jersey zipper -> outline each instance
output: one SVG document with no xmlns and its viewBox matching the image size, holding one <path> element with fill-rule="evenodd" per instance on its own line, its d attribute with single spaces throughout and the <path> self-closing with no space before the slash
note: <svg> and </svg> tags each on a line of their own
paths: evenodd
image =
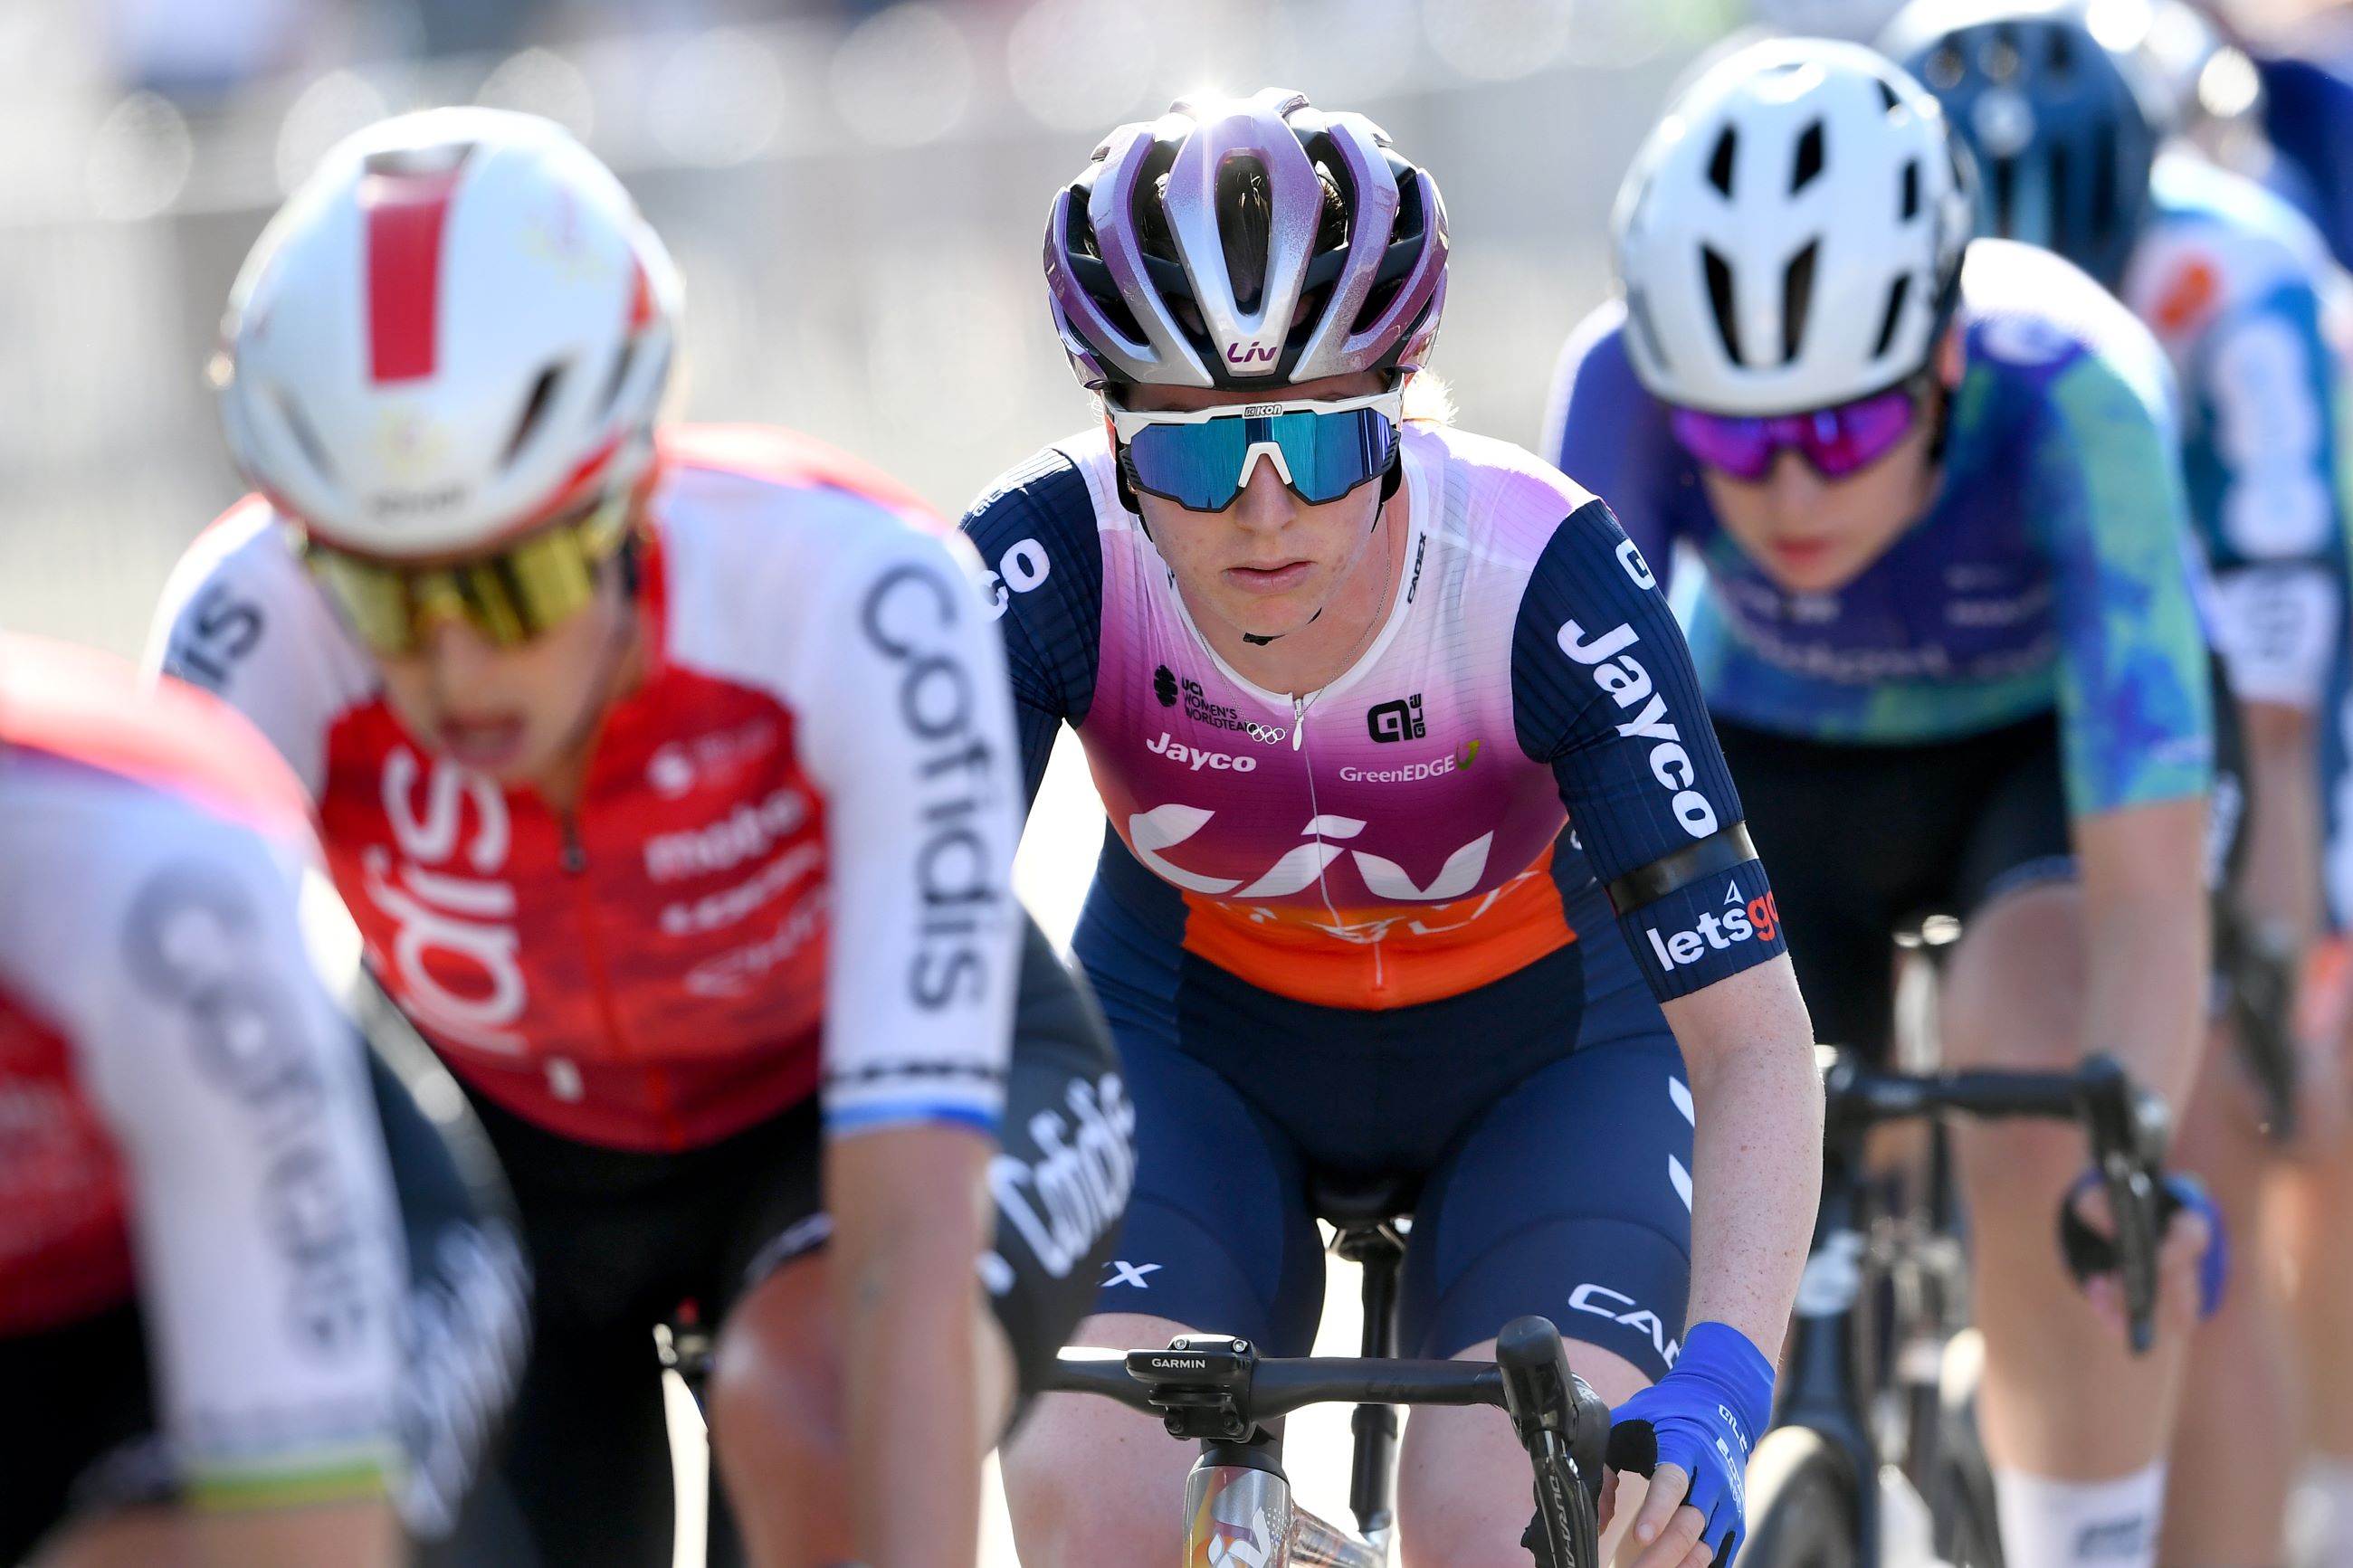
<svg viewBox="0 0 2353 1568">
<path fill-rule="evenodd" d="M 618 1058 L 634 1056 L 622 1029 L 598 929 L 595 901 L 586 876 L 588 862 L 574 815 L 563 812 L 558 817 L 562 839 L 559 864 L 574 888 L 582 931 L 582 949 L 597 1009 L 610 1044 Z M 686 1142 L 666 1084 L 658 1068 L 645 1068 L 647 1093 L 651 1110 L 661 1125 L 670 1146 L 682 1149 Z"/>
<path fill-rule="evenodd" d="M 1328 863 L 1315 874 L 1317 889 L 1335 928 L 1345 924 L 1329 890 Z M 1303 754 L 1304 715 L 1308 705 L 1306 699 L 1294 692 L 1293 698 L 1294 722 L 1293 732 L 1293 749 Z M 1377 937 L 1370 944 L 1374 962 L 1373 992 L 1377 996 L 1386 992 L 1385 960 L 1381 940 Z M 1312 760 L 1305 760 L 1311 817 L 1320 822 L 1322 815 Z"/>
</svg>

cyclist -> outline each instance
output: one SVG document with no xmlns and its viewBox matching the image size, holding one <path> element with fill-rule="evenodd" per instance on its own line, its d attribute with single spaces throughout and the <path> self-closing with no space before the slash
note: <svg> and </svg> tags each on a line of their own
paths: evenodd
<svg viewBox="0 0 2353 1568">
<path fill-rule="evenodd" d="M 2179 1105 L 2197 1067 L 2208 944 L 2200 896 L 2214 726 L 2162 357 L 2149 336 L 2089 279 L 2046 252 L 1970 237 L 1968 181 L 1936 100 L 1879 56 L 1851 43 L 1767 40 L 1718 63 L 1673 103 L 1629 172 L 1614 219 L 1622 295 L 1577 329 L 1562 356 L 1545 449 L 1615 506 L 1660 570 L 1680 542 L 1707 566 L 1691 634 L 1695 662 L 1761 851 L 1774 858 L 1792 955 L 1822 1038 L 1880 1053 L 1892 1014 L 1890 930 L 1924 908 L 1968 916 L 1942 998 L 1945 1052 L 1956 1063 L 2058 1069 L 2101 1047 Z M 2113 1280 L 2094 1281 L 2100 1314 L 2078 1302 L 2052 1239 L 2052 1215 L 2083 1160 L 2070 1130 L 1972 1131 L 1959 1144 L 1976 1254 L 1974 1308 L 1988 1346 L 1981 1414 L 2011 1564 L 2151 1561 L 2179 1346 L 2136 1362 L 2113 1327 Z M 2168 1298 L 2184 1316 L 2209 1226 L 2186 1215 L 2168 1229 Z"/>
<path fill-rule="evenodd" d="M 2164 105 L 2141 61 L 2114 58 L 2079 16 L 2044 7 L 1920 0 L 1899 16 L 1880 46 L 1919 75 L 1972 150 L 1980 174 L 1979 230 L 2055 249 L 2118 295 L 2156 336 L 2175 372 L 2190 519 L 2214 577 L 2212 633 L 2243 724 L 2249 795 L 2245 857 L 2218 910 L 2219 973 L 2255 996 L 2276 994 L 2282 1016 L 2251 1019 L 2275 1092 L 2298 1079 L 2295 1123 L 2316 1150 L 2342 1123 L 2344 1086 L 2327 1041 L 2295 1072 L 2284 1004 L 2319 913 L 2320 820 L 2315 720 L 2333 652 L 2345 642 L 2347 566 L 2331 408 L 2334 361 L 2323 333 L 2323 289 L 2333 268 L 2321 238 L 2284 200 L 2176 142 L 2158 151 Z M 2243 1247 L 2223 1310 L 2196 1336 L 2189 1376 L 2194 1387 L 2233 1391 L 2181 1427 L 2173 1458 L 2176 1507 L 2167 1510 L 2166 1557 L 2189 1563 L 2275 1563 L 2296 1449 L 2285 1326 L 2263 1247 Z M 2260 1237 L 2269 1151 L 2247 1103 L 2242 1054 L 2219 1037 L 2182 1123 L 2179 1157 L 2204 1179 L 2235 1233 Z"/>
<path fill-rule="evenodd" d="M 1369 121 L 1273 89 L 1249 98 L 1179 101 L 1160 120 L 1118 127 L 1052 205 L 1045 247 L 1050 300 L 1076 374 L 1103 401 L 1101 426 L 1049 447 L 997 482 L 964 521 L 996 575 L 1031 791 L 1061 724 L 1076 729 L 1111 820 L 1074 942 L 1119 1038 L 1136 1110 L 1141 1182 L 1083 1342 L 1152 1345 L 1186 1330 L 1241 1334 L 1271 1354 L 1304 1353 L 1318 1321 L 1324 1276 L 1309 1191 L 1329 1178 L 1419 1189 L 1402 1284 L 1401 1346 L 1409 1355 L 1482 1356 L 1513 1316 L 1546 1313 L 1573 1340 L 1572 1363 L 1658 1450 L 1657 1478 L 1631 1521 L 1644 1568 L 1733 1560 L 1742 1529 L 1741 1465 L 1763 1422 L 1819 1184 L 1820 1093 L 1774 902 L 1710 734 L 1673 617 L 1606 506 L 1518 448 L 1444 428 L 1424 370 L 1448 283 L 1444 216 L 1435 184 Z M 1190 1455 L 1121 1406 L 1075 1396 L 1044 1401 L 1005 1463 L 1016 1541 L 1032 1567 L 1146 1561 L 1162 1550 Z M 1527 1473 L 1507 1426 L 1483 1412 L 1419 1412 L 1406 1435 L 1398 1509 L 1406 1558 L 1426 1565 L 1522 1563 Z"/>
<path fill-rule="evenodd" d="M 316 855 L 301 795 L 269 745 L 216 703 L 182 689 L 143 694 L 130 666 L 55 644 L 0 636 L 0 1563 L 71 1568 L 132 1563 L 248 1567 L 405 1563 L 403 1521 L 422 1539 L 445 1533 L 519 1370 L 523 1300 L 518 1250 L 401 1080 L 373 1061 L 307 956 L 296 912 L 302 875 Z"/>
<path fill-rule="evenodd" d="M 1008 890 L 1019 782 L 1000 656 L 976 585 L 915 500 L 845 457 L 777 431 L 655 427 L 676 330 L 680 289 L 664 250 L 611 174 L 559 129 L 532 117 L 453 110 L 390 120 L 340 147 L 263 235 L 232 296 L 219 375 L 231 447 L 257 489 L 195 543 L 166 593 L 154 656 L 243 708 L 290 760 L 322 818 L 328 859 L 379 980 L 465 1086 L 513 1184 L 540 1289 L 506 1474 L 549 1568 L 670 1561 L 672 1487 L 652 1327 L 684 1302 L 720 1331 L 709 1396 L 715 1461 L 752 1561 L 768 1564 L 969 1562 L 976 1550 L 980 1458 L 1075 1321 L 1128 1182 L 1127 1109 L 1099 1021 Z"/>
</svg>

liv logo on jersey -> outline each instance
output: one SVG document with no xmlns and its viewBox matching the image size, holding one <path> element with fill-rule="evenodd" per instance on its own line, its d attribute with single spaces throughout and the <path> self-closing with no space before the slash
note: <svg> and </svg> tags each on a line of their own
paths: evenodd
<svg viewBox="0 0 2353 1568">
<path fill-rule="evenodd" d="M 1425 738 L 1426 725 L 1422 712 L 1423 695 L 1416 693 L 1407 699 L 1382 703 L 1369 709 L 1366 717 L 1370 739 L 1379 742 L 1395 742 Z"/>
<path fill-rule="evenodd" d="M 1154 677 L 1154 693 L 1162 707 L 1175 707 L 1178 697 L 1178 681 L 1173 671 L 1166 664 L 1156 668 Z"/>
<path fill-rule="evenodd" d="M 1656 927 L 1645 927 L 1647 940 L 1663 972 L 1699 963 L 1710 951 L 1725 951 L 1736 942 L 1755 940 L 1769 944 L 1778 931 L 1778 910 L 1771 892 L 1744 901 L 1736 882 L 1727 886 L 1723 908 L 1701 914 L 1694 929 L 1663 934 Z"/>
</svg>

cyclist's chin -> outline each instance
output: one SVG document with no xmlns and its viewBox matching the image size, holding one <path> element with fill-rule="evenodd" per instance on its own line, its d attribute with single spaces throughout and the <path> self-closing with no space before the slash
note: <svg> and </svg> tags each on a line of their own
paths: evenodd
<svg viewBox="0 0 2353 1568">
<path fill-rule="evenodd" d="M 1843 588 L 1871 564 L 1878 553 L 1863 543 L 1833 536 L 1769 538 L 1745 545 L 1746 551 L 1779 589 L 1795 594 L 1829 594 Z"/>
<path fill-rule="evenodd" d="M 1213 600 L 1221 617 L 1247 636 L 1259 638 L 1279 637 L 1302 630 L 1314 622 L 1325 605 L 1328 574 L 1320 568 L 1279 592 L 1220 583 Z"/>
</svg>

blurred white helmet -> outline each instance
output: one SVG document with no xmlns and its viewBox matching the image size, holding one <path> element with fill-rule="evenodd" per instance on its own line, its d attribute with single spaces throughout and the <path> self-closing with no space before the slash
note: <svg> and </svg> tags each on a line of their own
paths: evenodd
<svg viewBox="0 0 2353 1568">
<path fill-rule="evenodd" d="M 1902 70 L 1860 44 L 1791 38 L 1761 41 L 1718 62 L 1682 94 L 1640 151 L 1620 193 L 1613 220 L 1630 361 L 1644 386 L 1670 404 L 1736 416 L 1777 416 L 1822 408 L 1885 390 L 1927 364 L 1948 313 L 1972 218 L 1968 179 L 1936 100 Z"/>
<path fill-rule="evenodd" d="M 233 289 L 215 374 L 232 453 L 251 483 L 324 544 L 396 559 L 473 551 L 641 478 L 651 461 L 653 426 L 672 356 L 681 288 L 669 256 L 613 174 L 561 128 L 532 115 L 449 108 L 384 121 L 341 143 L 266 229 Z"/>
</svg>

